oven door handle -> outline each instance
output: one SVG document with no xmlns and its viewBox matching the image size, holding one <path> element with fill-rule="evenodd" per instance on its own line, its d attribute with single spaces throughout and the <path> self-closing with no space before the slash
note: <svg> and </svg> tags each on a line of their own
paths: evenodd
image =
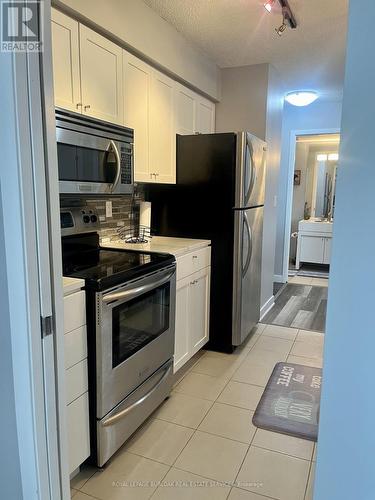
<svg viewBox="0 0 375 500">
<path fill-rule="evenodd" d="M 104 303 L 108 304 L 110 302 L 126 299 L 130 299 L 133 297 L 137 296 L 142 293 L 145 293 L 161 285 L 169 280 L 175 274 L 175 270 L 171 271 L 160 279 L 151 283 L 143 285 L 133 288 L 126 290 L 111 293 L 104 295 L 102 299 Z"/>
<path fill-rule="evenodd" d="M 173 361 L 166 368 L 164 374 L 156 384 L 144 395 L 138 400 L 126 408 L 122 410 L 118 413 L 110 417 L 102 422 L 101 425 L 104 427 L 112 426 L 122 419 L 137 407 L 145 402 L 160 386 L 166 379 L 169 375 L 171 371 L 173 366 Z"/>
<path fill-rule="evenodd" d="M 119 152 L 115 143 L 113 140 L 110 140 L 109 147 L 112 146 L 116 158 L 117 164 L 117 169 L 116 176 L 112 185 L 112 192 L 115 191 L 119 181 L 121 172 L 121 164 Z"/>
</svg>

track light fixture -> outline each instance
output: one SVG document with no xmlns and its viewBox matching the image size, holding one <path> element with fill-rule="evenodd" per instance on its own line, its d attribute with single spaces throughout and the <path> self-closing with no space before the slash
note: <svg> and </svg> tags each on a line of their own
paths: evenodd
<svg viewBox="0 0 375 500">
<path fill-rule="evenodd" d="M 285 22 L 286 20 L 284 14 L 283 15 L 283 21 L 281 25 L 277 28 L 275 28 L 277 35 L 281 37 L 284 32 L 287 28 L 287 24 Z"/>
<path fill-rule="evenodd" d="M 293 13 L 290 7 L 288 0 L 268 0 L 264 5 L 264 7 L 269 14 L 277 2 L 278 2 L 282 10 L 283 17 L 283 21 L 281 26 L 275 29 L 276 33 L 281 36 L 288 26 L 292 29 L 297 28 L 297 23 Z"/>
<path fill-rule="evenodd" d="M 276 0 L 271 0 L 267 1 L 264 5 L 264 7 L 268 13 L 272 13 L 271 12 Z"/>
</svg>

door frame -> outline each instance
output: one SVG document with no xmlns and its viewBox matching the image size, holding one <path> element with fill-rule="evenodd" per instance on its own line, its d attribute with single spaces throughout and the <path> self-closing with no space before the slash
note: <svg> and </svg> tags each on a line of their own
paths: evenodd
<svg viewBox="0 0 375 500">
<path fill-rule="evenodd" d="M 0 205 L 2 213 L 3 234 L 0 239 L 2 255 L 2 268 L 6 277 L 4 302 L 9 326 L 2 333 L 10 346 L 11 354 L 9 375 L 13 381 L 15 434 L 9 444 L 17 456 L 20 480 L 18 486 L 24 498 L 35 500 L 70 499 L 70 491 L 67 452 L 63 323 L 63 299 L 59 203 L 52 67 L 50 0 L 39 2 L 43 10 L 40 14 L 40 28 L 43 33 L 43 51 L 39 53 L 13 52 L 0 54 L 0 65 L 2 72 L 2 89 L 0 103 L 7 120 L 2 124 L 0 140 L 4 167 L 0 169 Z M 43 328 L 45 318 L 51 318 L 48 328 Z M 26 7 L 29 0 L 23 0 Z"/>
<path fill-rule="evenodd" d="M 287 187 L 285 211 L 285 229 L 284 234 L 283 257 L 282 282 L 286 283 L 288 280 L 289 260 L 290 248 L 290 239 L 293 203 L 293 185 L 296 149 L 297 137 L 307 135 L 339 134 L 340 134 L 340 128 L 329 128 L 323 129 L 310 129 L 294 130 L 290 131 L 289 148 L 288 169 L 287 174 Z"/>
</svg>

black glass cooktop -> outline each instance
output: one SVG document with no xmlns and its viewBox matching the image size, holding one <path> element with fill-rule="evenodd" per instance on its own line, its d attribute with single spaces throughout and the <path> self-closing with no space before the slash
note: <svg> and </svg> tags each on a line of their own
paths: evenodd
<svg viewBox="0 0 375 500">
<path fill-rule="evenodd" d="M 99 247 L 94 248 L 80 244 L 80 240 L 73 240 L 73 245 L 71 240 L 63 240 L 63 275 L 69 277 L 73 277 L 85 279 L 86 286 L 99 290 L 103 290 L 154 271 L 173 263 L 175 260 L 173 255 L 103 248 Z"/>
</svg>

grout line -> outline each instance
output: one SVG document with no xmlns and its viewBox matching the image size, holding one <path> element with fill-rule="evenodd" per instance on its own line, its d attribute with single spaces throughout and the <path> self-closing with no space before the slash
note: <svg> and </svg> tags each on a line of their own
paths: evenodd
<svg viewBox="0 0 375 500">
<path fill-rule="evenodd" d="M 253 444 L 251 445 L 255 448 L 261 449 L 275 453 L 279 454 L 280 455 L 287 456 L 291 458 L 295 458 L 297 460 L 302 460 L 306 462 L 311 462 L 312 459 L 308 459 L 299 457 L 297 457 L 288 453 L 277 450 L 272 449 L 261 446 L 256 444 Z M 295 436 L 287 436 L 292 438 Z M 257 428 L 258 431 L 258 429 L 262 430 L 263 429 Z M 270 432 L 274 432 L 272 431 L 267 431 Z"/>
<path fill-rule="evenodd" d="M 306 483 L 305 490 L 303 498 L 305 500 L 307 500 L 306 497 L 311 474 L 313 466 L 313 462 L 311 460 L 309 470 L 307 475 L 307 479 Z"/>
</svg>

